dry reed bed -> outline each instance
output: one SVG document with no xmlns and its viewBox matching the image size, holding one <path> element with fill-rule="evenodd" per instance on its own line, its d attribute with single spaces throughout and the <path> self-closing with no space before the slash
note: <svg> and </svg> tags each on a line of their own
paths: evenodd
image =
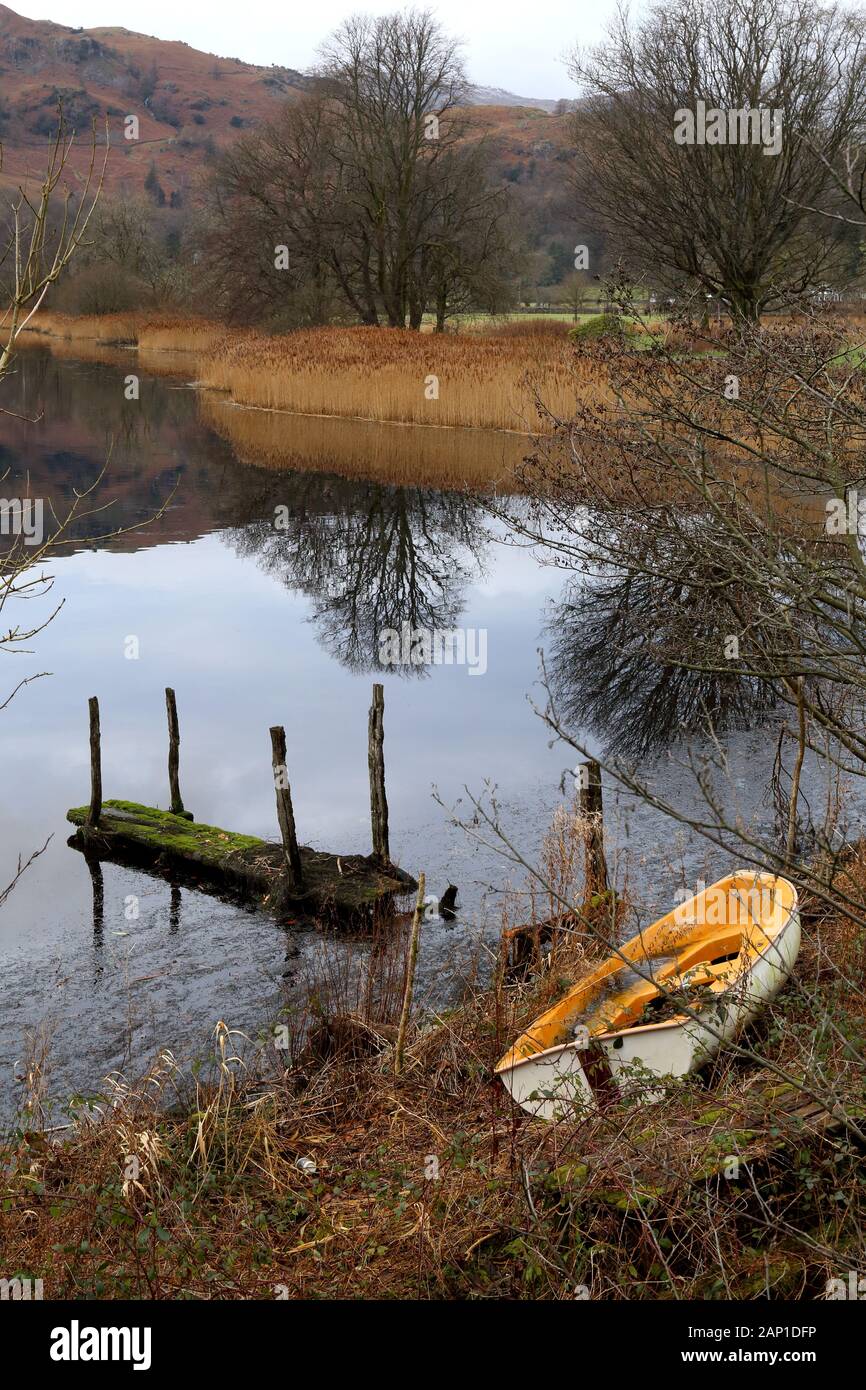
<svg viewBox="0 0 866 1390">
<path fill-rule="evenodd" d="M 580 394 L 608 396 L 589 369 L 576 368 L 566 331 L 515 330 L 462 337 L 368 328 L 322 328 L 269 337 L 250 330 L 231 330 L 206 320 L 155 318 L 140 314 L 77 318 L 41 312 L 31 324 L 33 331 L 74 342 L 135 343 L 143 350 L 182 352 L 193 354 L 201 384 L 226 393 L 238 404 L 290 412 L 412 424 L 506 430 L 526 434 L 548 430 L 547 414 L 570 415 Z M 536 396 L 544 403 L 540 414 Z"/>
<path fill-rule="evenodd" d="M 537 391 L 549 411 L 564 416 L 574 411 L 576 389 L 595 386 L 590 373 L 576 373 L 569 341 L 562 335 L 488 336 L 419 335 L 408 330 L 361 328 L 324 328 L 274 338 L 230 334 L 219 351 L 201 366 L 204 384 L 228 392 L 237 403 L 284 411 L 441 426 L 463 426 L 530 433 L 547 427 L 533 399 Z"/>
<path fill-rule="evenodd" d="M 136 345 L 142 316 L 136 312 L 121 313 L 106 315 L 83 315 L 77 316 L 65 315 L 45 310 L 39 310 L 28 323 L 28 331 L 63 340 L 82 341 L 110 344 L 121 342 Z"/>
<path fill-rule="evenodd" d="M 225 325 L 205 319 L 157 317 L 138 311 L 105 315 L 70 316 L 40 310 L 29 323 L 29 331 L 62 340 L 78 343 L 90 342 L 107 345 L 121 343 L 145 349 L 203 354 L 214 352 L 226 335 Z"/>
</svg>

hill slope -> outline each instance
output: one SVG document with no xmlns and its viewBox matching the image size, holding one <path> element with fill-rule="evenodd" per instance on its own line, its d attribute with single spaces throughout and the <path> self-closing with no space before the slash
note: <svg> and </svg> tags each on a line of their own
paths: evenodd
<svg viewBox="0 0 866 1390">
<path fill-rule="evenodd" d="M 58 102 L 78 136 L 69 164 L 70 183 L 83 178 L 89 160 L 91 120 L 100 128 L 107 116 L 112 137 L 105 191 L 126 198 L 148 196 L 159 208 L 188 208 L 195 202 L 195 190 L 213 157 L 241 133 L 274 116 L 282 103 L 303 93 L 311 79 L 287 67 L 265 67 L 203 53 L 182 42 L 160 40 L 119 27 L 84 30 L 21 17 L 0 2 L 0 142 L 3 152 L 0 187 L 11 188 L 44 172 L 49 133 L 56 127 Z M 479 137 L 488 139 L 493 175 L 509 185 L 530 229 L 530 242 L 540 252 L 538 279 L 561 278 L 571 264 L 567 246 L 588 236 L 568 194 L 566 162 L 571 141 L 568 117 L 549 114 L 554 102 L 522 101 L 499 89 L 473 88 L 473 122 Z M 124 117 L 138 117 L 138 140 L 124 139 Z"/>
<path fill-rule="evenodd" d="M 184 196 L 208 159 L 241 131 L 273 116 L 281 103 L 304 90 L 310 80 L 300 72 L 284 67 L 261 67 L 232 58 L 219 58 L 174 41 L 165 41 L 120 28 L 74 29 L 47 21 L 29 20 L 0 3 L 0 137 L 5 151 L 1 182 L 17 184 L 27 171 L 38 172 L 44 162 L 46 137 L 55 125 L 59 100 L 70 124 L 79 129 L 79 144 L 87 144 L 91 119 L 109 118 L 113 139 L 107 181 L 111 192 L 141 192 L 152 163 L 167 199 Z M 485 109 L 484 129 L 495 128 L 508 145 L 509 126 L 514 126 L 514 163 L 525 143 L 517 127 L 530 112 L 540 118 L 554 103 L 513 97 L 507 93 L 477 87 L 472 101 Z M 130 114 L 139 117 L 139 140 L 131 141 L 123 138 L 123 119 Z M 79 150 L 75 162 L 79 172 L 84 166 L 84 150 Z"/>
<path fill-rule="evenodd" d="M 282 67 L 263 68 L 234 59 L 215 58 L 179 42 L 162 41 L 120 28 L 77 30 L 46 21 L 29 21 L 0 3 L 0 136 L 4 149 L 3 182 L 16 182 L 28 171 L 38 171 L 44 162 L 46 136 L 56 124 L 57 101 L 61 101 L 68 121 L 80 131 L 79 142 L 86 145 L 91 119 L 109 117 L 113 141 L 107 183 L 112 191 L 141 190 L 152 160 L 166 194 L 184 193 L 207 159 L 242 130 L 272 116 L 283 102 L 308 84 L 301 73 Z M 123 118 L 129 114 L 139 117 L 139 141 L 123 139 Z M 79 150 L 75 166 L 82 168 L 84 151 Z"/>
</svg>

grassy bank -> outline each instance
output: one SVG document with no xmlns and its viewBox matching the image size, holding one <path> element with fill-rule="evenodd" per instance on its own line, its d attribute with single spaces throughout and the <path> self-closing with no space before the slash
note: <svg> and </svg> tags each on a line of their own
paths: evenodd
<svg viewBox="0 0 866 1390">
<path fill-rule="evenodd" d="M 749 1036 L 766 1065 L 723 1056 L 704 1077 L 671 1086 L 663 1102 L 647 1106 L 627 1097 L 604 1111 L 554 1125 L 533 1121 L 511 1103 L 491 1071 L 520 1028 L 558 995 L 588 958 L 586 939 L 568 935 L 557 945 L 549 968 L 522 985 L 508 984 L 500 972 L 486 989 L 465 985 L 463 1003 L 414 1027 L 401 1074 L 395 1074 L 394 1042 L 406 955 L 405 931 L 389 935 L 372 958 L 376 969 L 351 982 L 324 941 L 303 1014 L 290 1017 L 276 1065 L 254 1071 L 224 1023 L 215 1033 L 216 1079 L 208 1085 L 181 1074 L 167 1053 L 135 1087 L 117 1081 L 85 1121 L 54 1137 L 39 1133 L 39 1067 L 31 1067 L 31 1100 L 20 1130 L 4 1144 L 0 1231 L 6 1274 L 44 1278 L 46 1298 L 123 1297 L 163 1298 L 683 1298 L 824 1297 L 827 1281 L 863 1264 L 864 1175 L 856 1136 L 798 1118 L 796 1088 L 772 1067 L 816 1085 L 855 1116 L 864 1114 L 863 1070 L 855 1060 L 863 1044 L 866 945 L 847 919 L 825 917 L 807 903 L 804 943 L 795 978 Z M 851 871 L 862 893 L 866 862 L 862 850 Z M 832 1034 L 818 1020 L 829 1007 L 841 1031 Z"/>
</svg>

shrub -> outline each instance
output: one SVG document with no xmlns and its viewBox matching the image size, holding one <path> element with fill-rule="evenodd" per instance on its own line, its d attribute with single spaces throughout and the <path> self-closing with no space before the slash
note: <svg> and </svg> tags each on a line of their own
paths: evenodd
<svg viewBox="0 0 866 1390">
<path fill-rule="evenodd" d="M 602 313 L 588 318 L 569 331 L 571 337 L 583 339 L 594 339 L 614 335 L 622 335 L 624 331 L 624 324 L 621 316 L 614 313 Z"/>
</svg>

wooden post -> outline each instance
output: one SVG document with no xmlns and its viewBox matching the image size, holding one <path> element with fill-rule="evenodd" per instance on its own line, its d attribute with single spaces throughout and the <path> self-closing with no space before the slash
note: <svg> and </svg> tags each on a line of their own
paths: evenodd
<svg viewBox="0 0 866 1390">
<path fill-rule="evenodd" d="M 579 783 L 579 800 L 581 813 L 588 823 L 586 835 L 585 870 L 585 902 L 589 902 L 593 897 L 607 892 L 609 887 L 603 836 L 603 812 L 601 770 L 598 761 L 591 759 L 581 765 Z"/>
<path fill-rule="evenodd" d="M 410 1014 L 414 988 L 414 980 L 417 960 L 421 921 L 423 916 L 425 883 L 425 874 L 421 872 L 418 881 L 418 890 L 412 924 L 404 995 L 395 1048 L 395 1074 L 399 1074 L 402 1069 L 406 1033 Z"/>
<path fill-rule="evenodd" d="M 99 706 L 97 697 L 90 697 L 89 702 L 91 789 L 91 800 L 87 823 L 88 827 L 98 827 L 102 808 L 102 786 Z"/>
<path fill-rule="evenodd" d="M 384 693 L 382 684 L 373 684 L 373 700 L 369 713 L 368 738 L 368 765 L 369 769 L 373 855 L 383 866 L 390 862 L 388 818 L 388 807 L 386 794 L 383 744 L 384 740 L 383 718 L 384 712 Z"/>
<path fill-rule="evenodd" d="M 303 883 L 302 863 L 296 833 L 291 794 L 286 765 L 286 738 L 283 726 L 273 726 L 270 730 L 272 749 L 272 761 L 277 808 L 277 813 L 289 876 L 293 887 L 300 890 Z"/>
<path fill-rule="evenodd" d="M 165 691 L 169 738 L 168 766 L 170 793 L 170 810 L 172 814 L 191 818 L 190 814 L 185 811 L 179 787 L 179 758 L 180 738 L 176 699 L 174 690 L 166 687 Z"/>
<path fill-rule="evenodd" d="M 795 688 L 797 696 L 798 726 L 797 752 L 791 782 L 785 861 L 786 869 L 793 869 L 798 836 L 798 803 L 801 777 L 807 742 L 806 735 L 806 723 L 804 689 L 804 677 L 801 675 L 796 678 Z"/>
</svg>

